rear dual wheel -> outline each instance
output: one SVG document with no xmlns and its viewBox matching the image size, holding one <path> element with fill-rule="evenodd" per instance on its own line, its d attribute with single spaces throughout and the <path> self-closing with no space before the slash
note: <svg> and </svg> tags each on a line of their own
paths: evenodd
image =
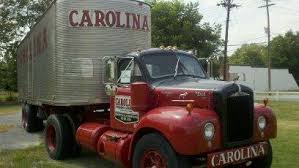
<svg viewBox="0 0 299 168">
<path fill-rule="evenodd" d="M 22 107 L 22 125 L 25 130 L 30 133 L 35 132 L 37 132 L 43 130 L 44 126 L 43 125 L 43 120 L 37 117 L 37 110 L 38 108 L 39 107 L 28 104 L 23 104 Z"/>
<path fill-rule="evenodd" d="M 75 131 L 72 124 L 68 118 L 67 116 L 63 115 L 53 114 L 48 117 L 46 125 L 45 134 L 45 145 L 48 153 L 51 158 L 55 160 L 61 160 L 66 158 L 70 156 L 78 155 L 80 151 L 80 147 L 76 144 L 75 135 Z"/>
</svg>

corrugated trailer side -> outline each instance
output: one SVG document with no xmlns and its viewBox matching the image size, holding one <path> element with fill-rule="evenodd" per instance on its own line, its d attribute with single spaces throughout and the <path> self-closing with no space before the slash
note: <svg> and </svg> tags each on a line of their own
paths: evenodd
<svg viewBox="0 0 299 168">
<path fill-rule="evenodd" d="M 90 0 L 86 1 L 78 0 L 58 0 L 57 5 L 56 30 L 57 34 L 56 49 L 56 58 L 55 67 L 57 71 L 56 82 L 56 94 L 53 102 L 58 105 L 84 105 L 104 103 L 108 103 L 109 99 L 104 90 L 103 78 L 104 66 L 103 57 L 108 56 L 121 56 L 139 48 L 146 49 L 151 47 L 151 34 L 149 29 L 150 25 L 150 6 L 137 1 L 127 0 Z M 139 19 L 138 24 L 133 24 L 133 17 Z M 144 19 L 147 19 L 145 25 L 144 24 Z"/>
<path fill-rule="evenodd" d="M 91 0 L 87 1 L 77 0 L 58 0 L 53 2 L 51 6 L 32 29 L 28 34 L 21 44 L 18 51 L 18 88 L 20 95 L 20 100 L 35 105 L 72 106 L 77 105 L 92 105 L 96 104 L 109 103 L 109 98 L 105 93 L 103 79 L 104 64 L 103 58 L 107 56 L 120 56 L 138 49 L 146 49 L 151 47 L 151 34 L 150 29 L 151 23 L 150 6 L 140 2 L 132 0 Z"/>
<path fill-rule="evenodd" d="M 34 26 L 21 43 L 18 49 L 17 54 L 17 73 L 18 87 L 19 97 L 20 101 L 29 103 L 30 104 L 39 105 L 50 100 L 54 92 L 55 88 L 55 70 L 54 66 L 55 56 L 55 16 L 56 6 L 54 2 L 48 9 L 45 14 L 41 17 L 37 24 Z"/>
</svg>

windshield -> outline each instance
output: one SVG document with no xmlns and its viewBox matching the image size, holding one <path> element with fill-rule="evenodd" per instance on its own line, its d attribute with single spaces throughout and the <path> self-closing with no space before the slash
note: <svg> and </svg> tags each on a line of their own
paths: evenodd
<svg viewBox="0 0 299 168">
<path fill-rule="evenodd" d="M 142 59 L 151 78 L 156 79 L 172 76 L 172 77 L 181 76 L 189 76 L 201 78 L 205 78 L 206 76 L 197 59 L 191 56 L 185 54 L 179 53 L 176 54 L 172 53 L 165 53 L 161 54 L 156 54 L 143 56 L 143 58 Z"/>
</svg>

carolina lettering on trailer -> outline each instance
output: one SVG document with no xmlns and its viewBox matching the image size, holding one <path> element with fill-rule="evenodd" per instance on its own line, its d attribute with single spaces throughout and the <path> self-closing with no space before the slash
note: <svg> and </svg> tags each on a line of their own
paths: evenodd
<svg viewBox="0 0 299 168">
<path fill-rule="evenodd" d="M 26 62 L 28 60 L 32 59 L 37 56 L 38 56 L 44 52 L 48 47 L 48 35 L 47 28 L 44 28 L 35 35 L 34 35 L 32 39 L 28 38 L 23 44 L 22 49 L 21 48 L 19 55 L 18 53 L 18 57 L 22 63 Z"/>
<path fill-rule="evenodd" d="M 149 31 L 148 18 L 148 16 L 134 13 L 123 12 L 110 10 L 104 11 L 106 10 L 71 10 L 68 17 L 69 19 L 69 26 L 74 27 L 107 27 L 120 28 L 138 30 Z"/>
</svg>

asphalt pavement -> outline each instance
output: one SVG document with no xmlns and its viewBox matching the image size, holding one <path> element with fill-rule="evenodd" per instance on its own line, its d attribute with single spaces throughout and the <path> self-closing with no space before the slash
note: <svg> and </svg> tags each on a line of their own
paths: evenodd
<svg viewBox="0 0 299 168">
<path fill-rule="evenodd" d="M 14 113 L 0 116 L 0 124 L 10 125 L 14 125 L 14 127 L 9 129 L 7 132 L 1 133 L 0 134 L 0 151 L 3 150 L 23 149 L 31 146 L 38 145 L 43 141 L 42 136 L 43 132 L 35 133 L 27 133 L 23 128 L 21 122 L 21 112 L 16 112 L 18 113 Z"/>
</svg>

